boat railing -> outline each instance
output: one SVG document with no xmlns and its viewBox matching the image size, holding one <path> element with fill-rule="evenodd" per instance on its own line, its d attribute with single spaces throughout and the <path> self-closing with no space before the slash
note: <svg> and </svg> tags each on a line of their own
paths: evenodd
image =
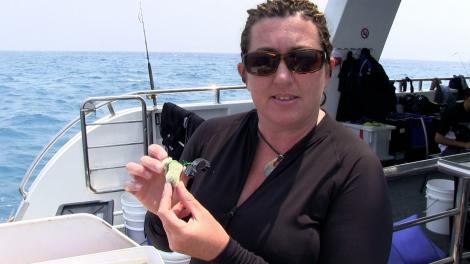
<svg viewBox="0 0 470 264">
<path fill-rule="evenodd" d="M 137 146 L 142 145 L 142 154 L 147 155 L 148 144 L 147 115 L 147 107 L 145 101 L 141 96 L 135 95 L 126 95 L 122 96 L 117 96 L 95 97 L 89 98 L 81 104 L 80 111 L 82 146 L 85 170 L 85 174 L 86 186 L 95 193 L 102 193 L 120 191 L 120 188 L 101 188 L 93 184 L 91 178 L 93 173 L 98 173 L 101 171 L 111 171 L 115 172 L 114 174 L 119 175 L 118 171 L 124 169 L 126 164 L 118 164 L 93 166 L 93 164 L 90 160 L 90 151 L 99 151 L 108 150 L 114 152 L 116 147 L 124 148 L 128 149 Z M 142 128 L 140 132 L 142 137 L 142 140 L 135 141 L 135 138 L 131 141 L 108 142 L 105 144 L 96 144 L 89 145 L 88 127 L 105 126 L 111 126 L 134 125 L 137 124 L 141 124 Z M 112 102 L 121 101 L 132 101 L 132 100 L 140 102 L 141 112 L 140 119 L 134 119 L 122 121 L 105 121 L 88 123 L 86 118 L 89 113 L 96 112 L 95 104 L 102 102 L 106 103 L 111 116 L 115 116 L 115 112 L 112 106 Z"/>
<path fill-rule="evenodd" d="M 463 252 L 463 245 L 466 220 L 468 209 L 467 203 L 469 196 L 470 168 L 470 153 L 460 154 L 447 157 L 437 158 L 405 164 L 387 167 L 383 169 L 387 180 L 392 180 L 399 177 L 415 176 L 421 174 L 426 174 L 437 171 L 453 177 L 458 180 L 458 184 L 456 198 L 455 207 L 445 211 L 429 215 L 405 222 L 394 226 L 393 230 L 397 231 L 414 226 L 423 224 L 440 219 L 453 216 L 453 228 L 451 236 L 450 251 L 449 257 L 433 262 L 433 264 L 452 263 L 461 263 L 462 258 L 470 257 L 470 252 Z"/>
<path fill-rule="evenodd" d="M 19 191 L 23 198 L 26 199 L 28 195 L 28 191 L 26 187 L 34 174 L 39 165 L 55 145 L 74 127 L 81 122 L 81 117 L 79 116 L 75 118 L 64 127 L 46 144 L 35 158 L 24 175 L 19 186 Z M 221 104 L 221 91 L 232 90 L 241 90 L 246 89 L 246 85 L 222 86 L 217 86 L 212 86 L 187 88 L 169 89 L 147 90 L 136 91 L 123 94 L 123 96 L 138 96 L 150 99 L 154 97 L 158 98 L 159 95 L 166 94 L 180 93 L 203 92 L 214 92 L 214 98 L 213 102 L 217 104 Z M 109 112 L 112 116 L 115 111 L 112 102 L 104 102 L 94 106 L 95 111 L 102 108 L 102 107 L 107 106 Z M 91 112 L 87 114 L 93 113 Z"/>
<path fill-rule="evenodd" d="M 144 96 L 151 100 L 161 94 L 185 93 L 198 92 L 208 92 L 212 91 L 214 94 L 214 103 L 219 104 L 221 103 L 221 92 L 227 90 L 241 90 L 246 89 L 246 85 L 219 86 L 213 85 L 211 86 L 187 88 L 167 89 L 147 90 L 137 91 L 124 94 L 125 95 L 133 95 Z M 27 196 L 26 186 L 40 163 L 51 149 L 69 130 L 77 125 L 80 121 L 80 117 L 76 117 L 55 135 L 39 153 L 35 158 L 24 175 L 19 187 L 19 192 L 25 200 Z M 422 91 L 423 82 L 431 82 L 434 78 L 411 78 L 411 82 L 418 82 L 418 91 Z M 112 115 L 114 111 L 111 103 L 105 103 L 96 106 L 96 110 L 104 106 L 108 106 L 109 111 Z M 403 79 L 392 79 L 393 83 L 398 83 Z M 450 80 L 453 78 L 438 78 L 441 80 Z M 470 77 L 463 77 L 467 80 L 470 80 Z"/>
<path fill-rule="evenodd" d="M 423 82 L 431 82 L 436 78 L 410 78 L 411 82 L 413 83 L 417 82 L 418 84 L 417 91 L 423 91 Z M 399 85 L 401 81 L 405 80 L 403 79 L 393 79 L 389 81 Z M 439 80 L 444 81 L 448 81 L 454 78 L 450 77 L 448 78 L 438 78 Z M 465 78 L 465 80 L 470 80 L 470 76 L 468 76 L 463 78 Z M 395 86 L 397 92 L 400 92 L 398 87 Z"/>
<path fill-rule="evenodd" d="M 188 88 L 166 89 L 153 90 L 149 91 L 150 90 L 137 91 L 129 94 L 136 95 L 146 96 L 149 98 L 163 94 L 185 93 L 196 92 L 213 92 L 214 98 L 214 103 L 219 104 L 221 103 L 221 92 L 229 90 L 242 90 L 246 89 L 246 85 L 235 85 L 231 86 L 210 86 L 202 87 Z"/>
<path fill-rule="evenodd" d="M 123 95 L 133 95 L 144 96 L 150 99 L 156 97 L 161 94 L 183 93 L 200 92 L 208 92 L 212 91 L 214 94 L 214 98 L 213 102 L 217 104 L 221 103 L 221 91 L 228 90 L 241 90 L 246 89 L 246 85 L 220 86 L 212 85 L 214 86 L 198 87 L 188 88 L 168 89 L 146 90 L 131 92 Z M 59 140 L 63 138 L 66 133 L 68 132 L 80 122 L 80 117 L 76 117 L 55 135 L 39 153 L 35 158 L 24 175 L 21 182 L 20 181 L 19 191 L 23 198 L 26 199 L 27 195 L 26 187 L 41 161 L 43 160 L 46 155 Z M 433 78 L 412 78 L 411 82 L 418 82 L 418 90 L 422 89 L 423 82 L 428 82 L 433 80 Z M 105 103 L 96 106 L 96 110 L 104 106 L 108 106 L 109 111 L 112 115 L 114 111 L 112 104 Z M 441 80 L 450 80 L 453 78 L 438 78 Z M 399 83 L 401 79 L 390 80 Z M 465 77 L 466 81 L 470 79 L 470 77 Z"/>
<path fill-rule="evenodd" d="M 26 199 L 28 194 L 26 187 L 31 177 L 40 163 L 46 155 L 59 140 L 73 127 L 80 121 L 80 117 L 77 117 L 70 122 L 57 133 L 43 148 L 35 158 L 24 175 L 20 183 L 19 187 L 19 191 L 23 198 Z"/>
</svg>

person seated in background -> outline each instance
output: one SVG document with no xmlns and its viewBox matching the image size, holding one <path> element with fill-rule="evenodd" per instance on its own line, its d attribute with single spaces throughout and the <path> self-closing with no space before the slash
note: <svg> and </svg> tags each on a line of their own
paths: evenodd
<svg viewBox="0 0 470 264">
<path fill-rule="evenodd" d="M 457 90 L 453 89 L 452 89 L 448 86 L 443 85 L 441 84 L 441 80 L 437 78 L 434 78 L 431 83 L 430 90 L 435 90 L 434 102 L 438 103 L 438 104 L 447 106 L 448 107 L 452 106 L 456 102 L 457 94 Z"/>
<path fill-rule="evenodd" d="M 441 154 L 443 156 L 466 152 L 470 150 L 470 131 L 469 127 L 470 123 L 470 89 L 465 89 L 463 93 L 464 95 L 464 100 L 446 108 L 442 114 L 435 136 L 435 142 L 443 146 Z"/>
</svg>

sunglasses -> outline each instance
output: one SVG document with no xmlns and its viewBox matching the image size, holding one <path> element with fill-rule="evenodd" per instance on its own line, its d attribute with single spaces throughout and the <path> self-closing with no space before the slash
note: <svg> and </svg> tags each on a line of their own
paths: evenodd
<svg viewBox="0 0 470 264">
<path fill-rule="evenodd" d="M 276 72 L 281 61 L 283 59 L 289 71 L 302 74 L 315 72 L 321 69 L 326 60 L 326 52 L 314 49 L 295 49 L 283 54 L 282 54 L 274 50 L 267 50 L 265 51 L 261 50 L 248 53 L 243 56 L 243 63 L 248 73 L 259 76 L 265 76 L 270 75 Z"/>
</svg>

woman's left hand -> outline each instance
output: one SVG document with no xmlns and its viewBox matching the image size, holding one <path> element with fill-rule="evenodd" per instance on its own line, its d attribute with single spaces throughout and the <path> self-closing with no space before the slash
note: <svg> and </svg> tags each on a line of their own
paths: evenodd
<svg viewBox="0 0 470 264">
<path fill-rule="evenodd" d="M 165 184 L 164 189 L 157 214 L 162 222 L 168 238 L 170 249 L 200 259 L 207 261 L 213 260 L 222 252 L 229 242 L 229 236 L 223 228 L 217 221 L 194 197 L 186 188 L 181 181 L 173 190 L 170 183 Z M 173 191 L 180 201 L 172 207 L 172 199 Z M 181 220 L 186 216 L 190 217 L 188 221 Z"/>
</svg>

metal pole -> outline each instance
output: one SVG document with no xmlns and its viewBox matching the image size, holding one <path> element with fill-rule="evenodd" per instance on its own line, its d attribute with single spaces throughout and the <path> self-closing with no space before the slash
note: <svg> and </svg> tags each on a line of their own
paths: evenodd
<svg viewBox="0 0 470 264">
<path fill-rule="evenodd" d="M 465 226 L 466 222 L 467 210 L 467 203 L 469 196 L 468 189 L 469 191 L 468 184 L 468 180 L 465 178 L 459 178 L 459 184 L 457 192 L 456 203 L 456 207 L 459 208 L 460 214 L 454 217 L 453 227 L 454 231 L 452 234 L 452 238 L 451 251 L 453 259 L 454 259 L 454 263 L 459 264 L 461 263 L 461 259 L 463 247 L 463 242 Z"/>
</svg>

